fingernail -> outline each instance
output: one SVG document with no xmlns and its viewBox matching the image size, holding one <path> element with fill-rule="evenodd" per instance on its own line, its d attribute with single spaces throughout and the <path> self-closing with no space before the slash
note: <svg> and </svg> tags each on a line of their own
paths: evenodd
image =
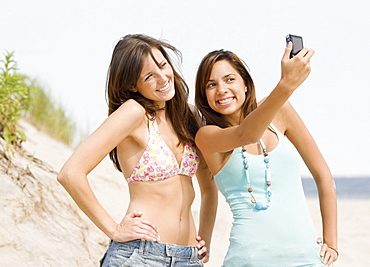
<svg viewBox="0 0 370 267">
<path fill-rule="evenodd" d="M 158 240 L 160 240 L 160 236 L 158 235 L 157 239 L 158 237 Z"/>
</svg>

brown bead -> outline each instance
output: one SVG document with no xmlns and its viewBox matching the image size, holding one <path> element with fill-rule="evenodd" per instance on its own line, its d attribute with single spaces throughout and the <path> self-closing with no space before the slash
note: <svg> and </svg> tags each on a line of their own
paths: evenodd
<svg viewBox="0 0 370 267">
<path fill-rule="evenodd" d="M 248 188 L 248 192 L 252 192 L 254 190 L 252 188 Z"/>
<path fill-rule="evenodd" d="M 269 186 L 271 185 L 271 182 L 269 181 L 265 183 Z"/>
</svg>

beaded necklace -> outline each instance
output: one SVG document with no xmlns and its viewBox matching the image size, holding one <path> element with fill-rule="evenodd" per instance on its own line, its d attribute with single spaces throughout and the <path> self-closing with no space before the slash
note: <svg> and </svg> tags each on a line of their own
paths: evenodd
<svg viewBox="0 0 370 267">
<path fill-rule="evenodd" d="M 249 192 L 251 197 L 251 201 L 254 205 L 255 209 L 260 210 L 264 210 L 268 209 L 271 205 L 271 198 L 272 194 L 270 186 L 271 186 L 271 180 L 270 163 L 269 165 L 270 159 L 268 155 L 268 152 L 262 139 L 260 139 L 259 142 L 263 151 L 265 167 L 265 182 L 267 187 L 266 190 L 266 196 L 267 202 L 268 203 L 264 204 L 256 199 L 253 193 L 253 190 L 251 186 L 250 177 L 248 169 L 249 168 L 246 149 L 244 145 L 242 148 L 243 161 L 246 174 L 248 191 Z"/>
</svg>

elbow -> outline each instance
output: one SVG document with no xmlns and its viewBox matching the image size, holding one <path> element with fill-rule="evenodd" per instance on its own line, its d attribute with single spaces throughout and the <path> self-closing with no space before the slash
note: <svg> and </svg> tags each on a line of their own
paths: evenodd
<svg viewBox="0 0 370 267">
<path fill-rule="evenodd" d="M 62 185 L 64 184 L 67 179 L 65 174 L 62 172 L 60 172 L 57 176 L 57 181 Z"/>
<path fill-rule="evenodd" d="M 329 197 L 336 198 L 336 185 L 334 179 L 331 179 L 325 182 L 320 180 L 319 181 L 317 184 L 318 191 L 319 195 L 319 197 Z"/>
<path fill-rule="evenodd" d="M 62 168 L 62 169 L 57 176 L 57 180 L 61 185 L 65 186 L 68 182 L 70 180 L 71 174 L 68 170 L 65 170 L 65 168 Z"/>
<path fill-rule="evenodd" d="M 334 178 L 331 186 L 331 190 L 334 196 L 335 195 L 336 197 L 336 190 L 337 192 L 336 187 L 336 185 L 334 180 Z"/>
<path fill-rule="evenodd" d="M 323 188 L 328 188 L 328 190 L 332 195 L 336 195 L 336 184 L 334 179 L 333 178 L 328 181 L 330 182 L 322 185 L 320 186 Z"/>
<path fill-rule="evenodd" d="M 213 203 L 217 208 L 218 200 L 218 189 L 216 185 L 214 184 L 212 185 L 210 185 L 205 191 L 204 189 L 202 193 L 201 191 L 201 197 L 203 201 L 208 201 L 209 203 Z"/>
<path fill-rule="evenodd" d="M 56 178 L 59 183 L 65 188 L 69 188 L 78 186 L 78 184 L 87 179 L 87 173 L 84 172 L 79 168 L 67 163 L 62 168 Z"/>
</svg>

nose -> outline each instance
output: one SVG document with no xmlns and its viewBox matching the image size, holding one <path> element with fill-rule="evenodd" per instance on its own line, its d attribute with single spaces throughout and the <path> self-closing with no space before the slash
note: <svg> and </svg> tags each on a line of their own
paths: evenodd
<svg viewBox="0 0 370 267">
<path fill-rule="evenodd" d="M 158 76 L 158 81 L 161 83 L 163 83 L 167 81 L 168 79 L 166 74 L 167 74 L 164 70 L 160 70 L 162 71 L 159 71 Z"/>
<path fill-rule="evenodd" d="M 217 87 L 217 93 L 220 94 L 224 94 L 228 92 L 228 89 L 226 84 L 222 83 Z"/>
</svg>

